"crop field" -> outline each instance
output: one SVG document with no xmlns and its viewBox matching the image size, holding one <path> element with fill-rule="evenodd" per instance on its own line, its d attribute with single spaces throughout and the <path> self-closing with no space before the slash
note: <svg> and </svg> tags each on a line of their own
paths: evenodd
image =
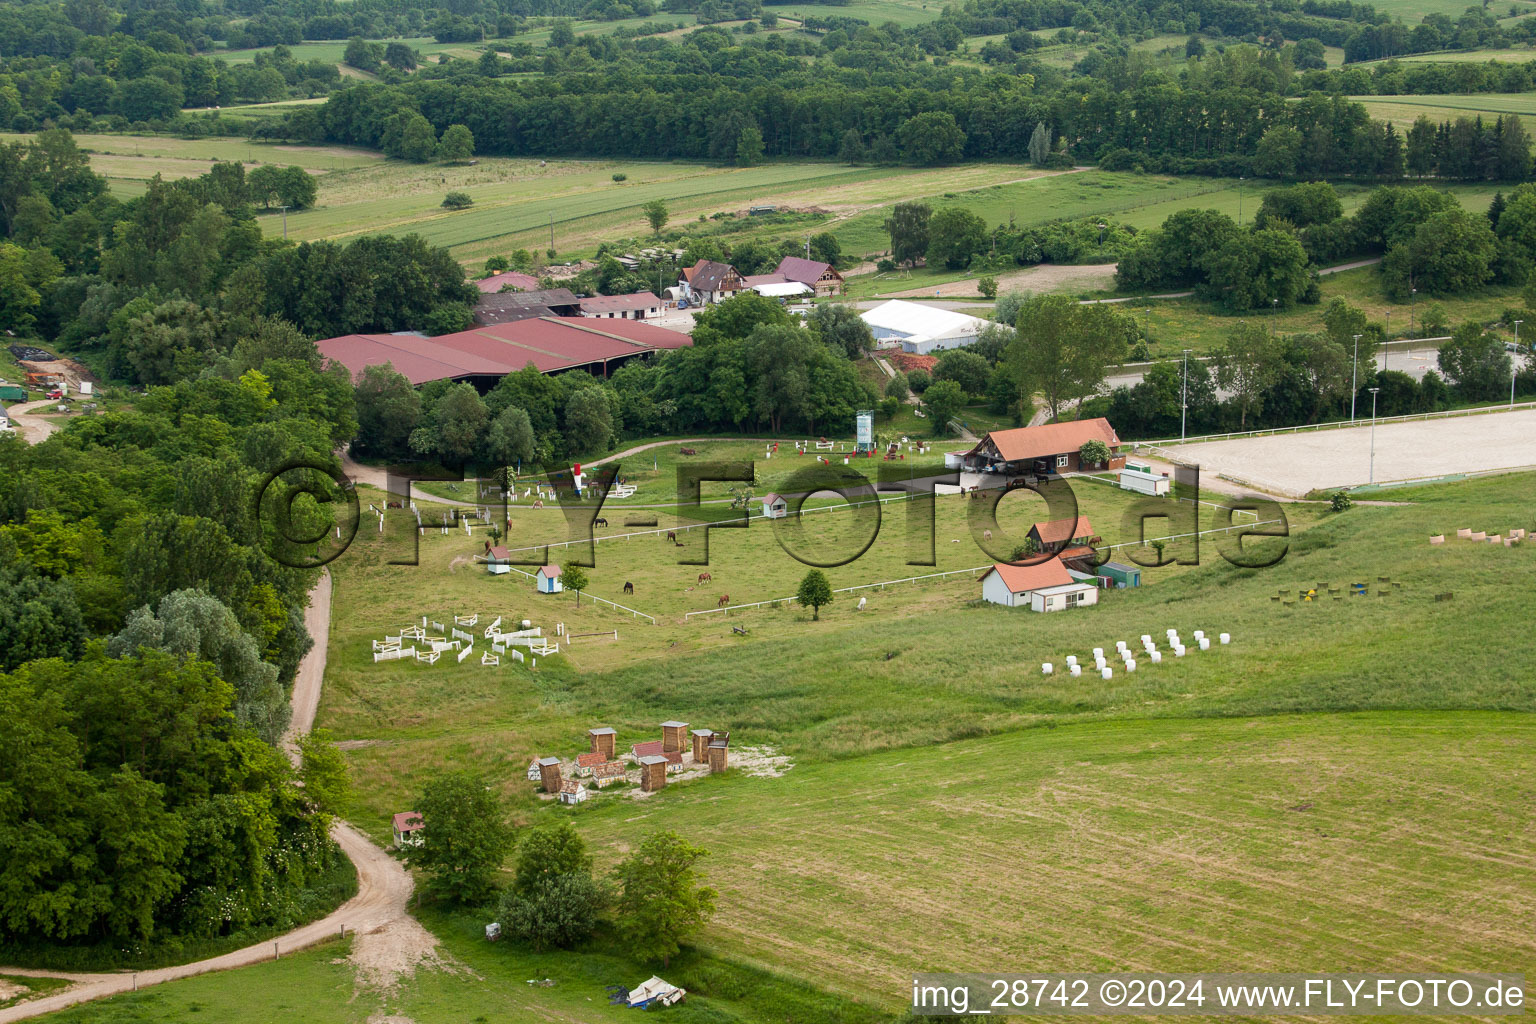
<svg viewBox="0 0 1536 1024">
<path fill-rule="evenodd" d="M 1518 114 L 1529 131 L 1536 128 L 1536 94 L 1477 93 L 1461 95 L 1355 96 L 1349 98 L 1363 104 L 1373 118 L 1389 121 L 1401 129 L 1409 128 L 1419 116 L 1427 116 L 1436 123 L 1461 117 L 1476 117 L 1495 118 L 1500 115 Z"/>
</svg>

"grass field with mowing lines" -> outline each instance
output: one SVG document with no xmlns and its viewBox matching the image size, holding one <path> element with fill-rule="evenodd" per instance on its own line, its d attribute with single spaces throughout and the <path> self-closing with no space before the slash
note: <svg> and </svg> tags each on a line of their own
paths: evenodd
<svg viewBox="0 0 1536 1024">
<path fill-rule="evenodd" d="M 1536 49 L 1525 47 L 1491 48 L 1460 51 L 1439 51 L 1405 55 L 1386 59 L 1409 63 L 1457 63 L 1472 62 L 1483 63 L 1491 61 L 1516 62 L 1524 63 L 1536 59 Z M 1361 62 L 1361 66 L 1368 66 L 1381 61 Z M 1441 0 L 1446 3 L 1456 3 L 1458 0 Z M 1416 6 L 1421 0 L 1411 0 Z M 1458 10 L 1453 16 L 1462 12 Z"/>
<path fill-rule="evenodd" d="M 1420 115 L 1427 116 L 1436 123 L 1457 118 L 1482 116 L 1491 119 L 1500 115 L 1519 114 L 1528 130 L 1536 129 L 1536 94 L 1518 94 L 1479 93 L 1460 95 L 1355 96 L 1349 99 L 1362 103 L 1373 118 L 1388 121 L 1401 129 L 1409 128 Z"/>
<path fill-rule="evenodd" d="M 348 40 L 315 40 L 287 46 L 294 59 L 301 62 L 320 61 L 327 63 L 341 63 Z M 393 42 L 401 42 L 425 56 L 454 51 L 477 52 L 484 47 L 463 43 L 440 43 L 430 36 L 373 40 L 383 45 Z M 271 53 L 274 47 L 255 48 L 234 50 L 213 50 L 204 55 L 231 64 L 252 63 L 258 53 Z"/>
<path fill-rule="evenodd" d="M 667 201 L 674 229 L 719 212 L 737 212 L 758 204 L 823 211 L 824 222 L 803 225 L 819 232 L 840 222 L 836 218 L 945 190 L 977 188 L 1039 176 L 1039 171 L 1011 164 L 976 164 L 940 169 L 852 167 L 828 162 L 774 164 L 744 169 L 683 162 L 557 161 L 486 158 L 473 166 L 421 166 L 392 161 L 321 181 L 318 208 L 289 216 L 290 238 L 346 237 L 362 233 L 415 231 L 470 262 L 525 246 L 540 252 L 549 245 L 549 224 L 554 221 L 556 249 L 563 254 L 589 253 L 600 241 L 631 238 L 643 243 L 650 232 L 640 208 L 654 198 Z M 447 190 L 465 190 L 477 203 L 470 211 L 450 212 L 440 209 Z M 802 227 L 766 226 L 732 238 L 797 234 Z M 610 180 L 615 172 L 628 176 L 621 184 Z"/>
</svg>

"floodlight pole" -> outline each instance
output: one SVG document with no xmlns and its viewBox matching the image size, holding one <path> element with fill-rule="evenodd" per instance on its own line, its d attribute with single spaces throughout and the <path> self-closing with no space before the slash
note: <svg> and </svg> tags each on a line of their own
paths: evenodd
<svg viewBox="0 0 1536 1024">
<path fill-rule="evenodd" d="M 1181 441 L 1186 438 L 1187 413 L 1187 378 L 1188 356 L 1191 350 L 1187 348 L 1183 350 L 1183 367 L 1181 391 Z"/>
<path fill-rule="evenodd" d="M 1372 422 L 1370 442 L 1370 459 L 1368 483 L 1374 483 L 1374 436 L 1376 421 L 1376 396 L 1380 389 L 1379 387 L 1374 387 L 1369 389 L 1372 395 Z"/>
<path fill-rule="evenodd" d="M 1523 320 L 1516 319 L 1514 323 L 1515 351 L 1511 360 L 1511 379 L 1510 408 L 1512 409 L 1514 405 L 1516 380 L 1517 374 L 1517 363 L 1514 357 L 1518 357 L 1520 351 L 1519 346 L 1519 339 L 1518 335 L 1519 327 Z"/>
<path fill-rule="evenodd" d="M 1352 384 L 1351 407 L 1351 423 L 1356 420 L 1356 396 L 1358 389 L 1358 344 L 1361 334 L 1354 334 L 1354 353 L 1352 361 Z"/>
</svg>

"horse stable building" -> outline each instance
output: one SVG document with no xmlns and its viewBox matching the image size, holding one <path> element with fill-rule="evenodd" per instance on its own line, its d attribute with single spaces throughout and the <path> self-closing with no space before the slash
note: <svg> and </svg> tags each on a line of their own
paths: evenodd
<svg viewBox="0 0 1536 1024">
<path fill-rule="evenodd" d="M 649 358 L 660 352 L 693 344 L 690 335 L 627 319 L 596 319 L 584 317 L 541 316 L 433 337 L 412 333 L 350 334 L 318 342 L 322 357 L 345 366 L 354 379 L 367 367 L 389 363 L 415 386 L 437 380 L 468 381 L 483 393 L 491 389 L 503 377 L 531 365 L 546 375 L 579 368 L 604 379 L 629 360 Z"/>
<path fill-rule="evenodd" d="M 972 472 L 997 473 L 1012 476 L 1041 477 L 1097 469 L 1115 470 L 1124 467 L 1125 457 L 1120 451 L 1121 442 L 1113 427 L 1102 417 L 1090 419 L 988 432 L 975 447 L 959 456 L 959 468 Z M 1083 466 L 1079 449 L 1086 443 L 1094 440 L 1102 441 L 1109 449 L 1111 456 L 1107 464 L 1099 466 Z"/>
</svg>

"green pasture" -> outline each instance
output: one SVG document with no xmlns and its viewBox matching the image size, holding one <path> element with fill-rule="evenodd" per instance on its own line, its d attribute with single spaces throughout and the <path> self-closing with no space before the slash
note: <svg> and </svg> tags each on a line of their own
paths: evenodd
<svg viewBox="0 0 1536 1024">
<path fill-rule="evenodd" d="M 1185 347 L 1197 353 L 1211 353 L 1221 346 L 1232 329 L 1242 320 L 1253 319 L 1280 334 L 1324 331 L 1323 312 L 1331 298 L 1340 297 L 1364 311 L 1394 337 L 1423 337 L 1419 319 L 1430 304 L 1439 302 L 1452 326 L 1470 319 L 1490 323 L 1498 320 L 1504 309 L 1520 303 L 1518 286 L 1490 286 L 1468 295 L 1440 297 L 1418 296 L 1413 302 L 1394 302 L 1382 292 L 1378 268 L 1370 266 L 1324 276 L 1321 281 L 1322 300 L 1316 305 L 1299 305 L 1272 315 L 1261 311 L 1238 317 L 1195 299 L 1141 301 L 1123 304 L 1122 311 L 1147 324 L 1151 335 L 1150 354 L 1155 358 L 1173 358 Z"/>
<path fill-rule="evenodd" d="M 1439 51 L 1399 56 L 1390 59 L 1406 63 L 1459 63 L 1470 62 L 1483 63 L 1491 61 L 1526 62 L 1536 58 L 1536 49 L 1529 47 L 1511 47 L 1507 48 L 1489 48 L 1454 51 Z M 1448 11 L 1453 18 L 1463 12 L 1466 5 L 1460 5 L 1457 0 L 1436 0 L 1448 4 L 1455 4 L 1460 8 L 1453 13 Z M 1416 4 L 1422 0 L 1413 0 Z"/>
</svg>

